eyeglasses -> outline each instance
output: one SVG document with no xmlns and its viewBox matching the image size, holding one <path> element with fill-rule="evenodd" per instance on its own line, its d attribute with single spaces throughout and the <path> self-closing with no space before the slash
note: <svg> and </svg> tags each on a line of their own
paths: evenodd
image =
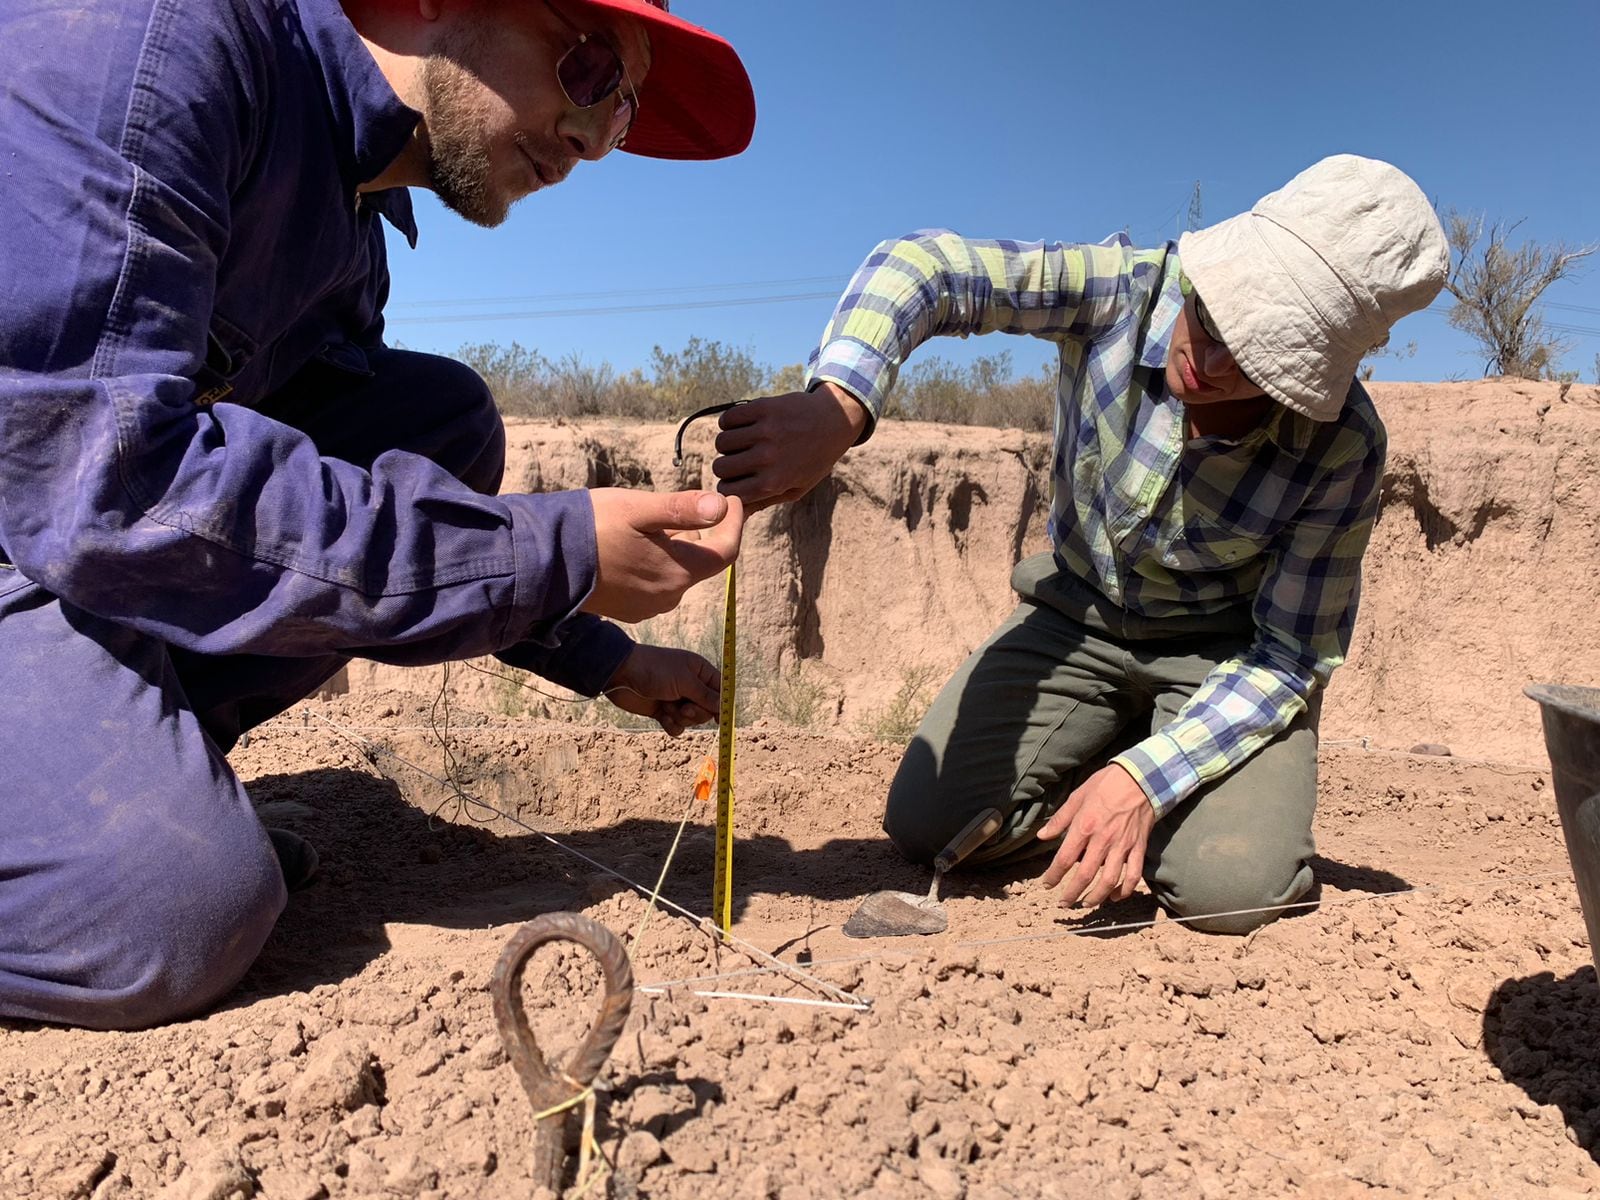
<svg viewBox="0 0 1600 1200">
<path fill-rule="evenodd" d="M 621 55 L 606 38 L 580 31 L 550 0 L 546 4 L 577 37 L 577 41 L 561 56 L 556 65 L 557 80 L 567 100 L 579 109 L 589 109 L 616 94 L 617 98 L 607 131 L 606 152 L 622 146 L 639 110 L 638 96 Z"/>
<path fill-rule="evenodd" d="M 1256 386 L 1242 368 L 1222 337 L 1212 317 L 1198 293 L 1194 293 L 1195 313 L 1199 323 L 1208 338 L 1229 355 L 1242 378 Z"/>
<path fill-rule="evenodd" d="M 1197 318 L 1202 328 L 1209 338 L 1220 346 L 1227 347 L 1203 301 L 1199 295 L 1195 293 L 1195 310 Z"/>
</svg>

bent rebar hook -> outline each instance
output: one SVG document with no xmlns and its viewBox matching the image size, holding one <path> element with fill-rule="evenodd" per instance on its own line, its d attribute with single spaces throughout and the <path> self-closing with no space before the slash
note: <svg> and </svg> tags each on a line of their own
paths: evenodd
<svg viewBox="0 0 1600 1200">
<path fill-rule="evenodd" d="M 700 418 L 722 413 L 749 401 L 743 400 L 725 402 L 705 407 L 684 418 L 678 425 L 674 439 L 674 454 L 673 463 L 674 467 L 681 466 L 683 457 L 682 442 L 685 432 L 690 424 Z"/>
<path fill-rule="evenodd" d="M 535 1183 L 559 1193 L 565 1165 L 565 1133 L 576 1101 L 583 1097 L 610 1054 L 630 1013 L 634 983 L 630 962 L 622 942 L 608 929 L 580 913 L 546 913 L 523 926 L 508 942 L 494 968 L 489 985 L 497 1027 L 509 1059 L 539 1117 L 535 1140 L 533 1172 Z M 544 943 L 561 940 L 570 941 L 590 951 L 600 963 L 604 978 L 604 995 L 598 1017 L 562 1072 L 554 1074 L 540 1051 L 529 1026 L 521 991 L 522 977 L 532 953 Z"/>
</svg>

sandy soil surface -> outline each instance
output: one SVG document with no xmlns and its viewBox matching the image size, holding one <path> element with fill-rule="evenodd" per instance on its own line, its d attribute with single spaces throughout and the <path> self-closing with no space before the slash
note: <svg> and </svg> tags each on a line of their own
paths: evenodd
<svg viewBox="0 0 1600 1200">
<path fill-rule="evenodd" d="M 608 1194 L 670 1197 L 1323 1195 L 1580 1195 L 1600 1186 L 1600 999 L 1544 769 L 1332 746 L 1325 750 L 1318 834 L 1322 905 L 1238 940 L 1205 936 L 1160 918 L 1145 895 L 1092 915 L 1060 910 L 1026 873 L 952 879 L 947 934 L 913 941 L 851 941 L 839 929 L 865 889 L 926 885 L 878 836 L 875 808 L 896 762 L 894 748 L 768 727 L 746 731 L 740 740 L 735 934 L 868 1004 L 864 1011 L 695 996 L 714 989 L 823 1000 L 831 993 L 776 972 L 675 915 L 657 912 L 632 956 L 641 992 L 598 1094 L 598 1138 L 616 1166 Z M 425 701 L 400 693 L 308 703 L 262 729 L 234 759 L 258 799 L 323 849 L 324 879 L 296 896 L 246 986 L 222 1011 L 175 1027 L 123 1035 L 18 1027 L 0 1031 L 0 1194 L 14 1197 L 530 1196 L 533 1115 L 496 1036 L 485 982 L 517 923 L 553 908 L 574 908 L 631 935 L 646 907 L 628 887 L 540 836 L 648 883 L 664 858 L 710 736 L 626 734 L 456 711 L 452 738 L 462 785 L 520 824 L 453 803 Z M 597 997 L 594 967 L 551 947 L 535 956 L 525 988 L 537 1035 L 557 1052 L 580 1036 Z M 665 895 L 706 912 L 713 843 L 702 807 L 679 849 Z"/>
<path fill-rule="evenodd" d="M 324 857 L 323 878 L 293 899 L 262 958 L 224 1008 L 183 1024 L 129 1035 L 0 1025 L 0 1198 L 521 1197 L 532 1195 L 533 1111 L 498 1041 L 486 985 L 501 949 L 521 923 L 549 910 L 577 909 L 629 939 L 640 993 L 596 1094 L 597 1137 L 615 1171 L 585 1194 L 621 1197 L 1016 1197 L 1585 1195 L 1600 1188 L 1600 997 L 1525 682 L 1600 680 L 1600 389 L 1489 383 L 1382 390 L 1393 445 L 1355 650 L 1326 707 L 1317 836 L 1321 902 L 1243 939 L 1208 937 L 1163 919 L 1146 895 L 1095 913 L 1060 910 L 1027 872 L 958 876 L 947 884 L 950 931 L 932 939 L 854 942 L 839 929 L 863 894 L 881 887 L 923 890 L 928 877 L 897 859 L 876 824 L 899 748 L 861 733 L 916 671 L 949 668 L 1006 611 L 1009 564 L 1042 543 L 1044 442 L 1007 431 L 888 427 L 809 502 L 753 523 L 740 588 L 753 662 L 766 661 L 769 683 L 798 673 L 821 690 L 809 731 L 762 718 L 739 734 L 735 944 L 722 944 L 689 919 L 659 911 L 636 939 L 646 902 L 608 870 L 650 884 L 665 860 L 710 733 L 680 740 L 543 717 L 571 711 L 460 673 L 452 680 L 451 773 L 495 812 L 456 799 L 430 713 L 438 673 L 351 670 L 347 693 L 311 700 L 259 730 L 231 759 L 273 821 L 310 836 Z M 515 430 L 512 487 L 698 484 L 704 457 L 671 469 L 663 429 L 544 427 Z M 524 987 L 537 1038 L 559 1056 L 581 1036 L 598 995 L 598 971 L 574 950 L 537 954 Z M 697 913 L 710 909 L 711 812 L 695 808 L 663 895 Z M 706 623 L 720 593 L 693 597 L 679 634 Z M 1451 746 L 1453 758 L 1407 752 L 1422 741 Z M 792 965 L 773 972 L 745 944 Z"/>
</svg>

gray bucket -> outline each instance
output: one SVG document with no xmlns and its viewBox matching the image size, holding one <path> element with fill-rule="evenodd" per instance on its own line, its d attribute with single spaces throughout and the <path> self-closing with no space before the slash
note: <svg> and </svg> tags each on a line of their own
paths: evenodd
<svg viewBox="0 0 1600 1200">
<path fill-rule="evenodd" d="M 1600 972 L 1600 688 L 1536 684 L 1525 689 L 1525 694 L 1540 704 L 1546 748 L 1552 764 L 1557 805 L 1596 967 Z"/>
</svg>

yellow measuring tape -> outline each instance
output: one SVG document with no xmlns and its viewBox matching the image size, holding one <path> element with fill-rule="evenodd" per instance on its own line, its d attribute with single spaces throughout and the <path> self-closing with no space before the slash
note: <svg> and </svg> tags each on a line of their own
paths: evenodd
<svg viewBox="0 0 1600 1200">
<path fill-rule="evenodd" d="M 724 933 L 730 931 L 732 920 L 732 883 L 736 661 L 736 597 L 735 568 L 731 564 L 727 569 L 721 664 L 721 682 L 716 785 L 717 804 L 715 854 L 713 877 L 712 916 L 717 928 Z M 683 437 L 690 424 L 699 418 L 724 412 L 746 401 L 733 401 L 708 406 L 686 416 L 678 425 L 674 440 L 674 467 L 683 463 Z"/>
<path fill-rule="evenodd" d="M 713 919 L 720 930 L 726 933 L 732 926 L 732 904 L 735 708 L 736 680 L 736 586 L 734 565 L 727 567 L 721 662 L 721 681 L 716 788 L 717 801 L 712 906 Z"/>
</svg>

